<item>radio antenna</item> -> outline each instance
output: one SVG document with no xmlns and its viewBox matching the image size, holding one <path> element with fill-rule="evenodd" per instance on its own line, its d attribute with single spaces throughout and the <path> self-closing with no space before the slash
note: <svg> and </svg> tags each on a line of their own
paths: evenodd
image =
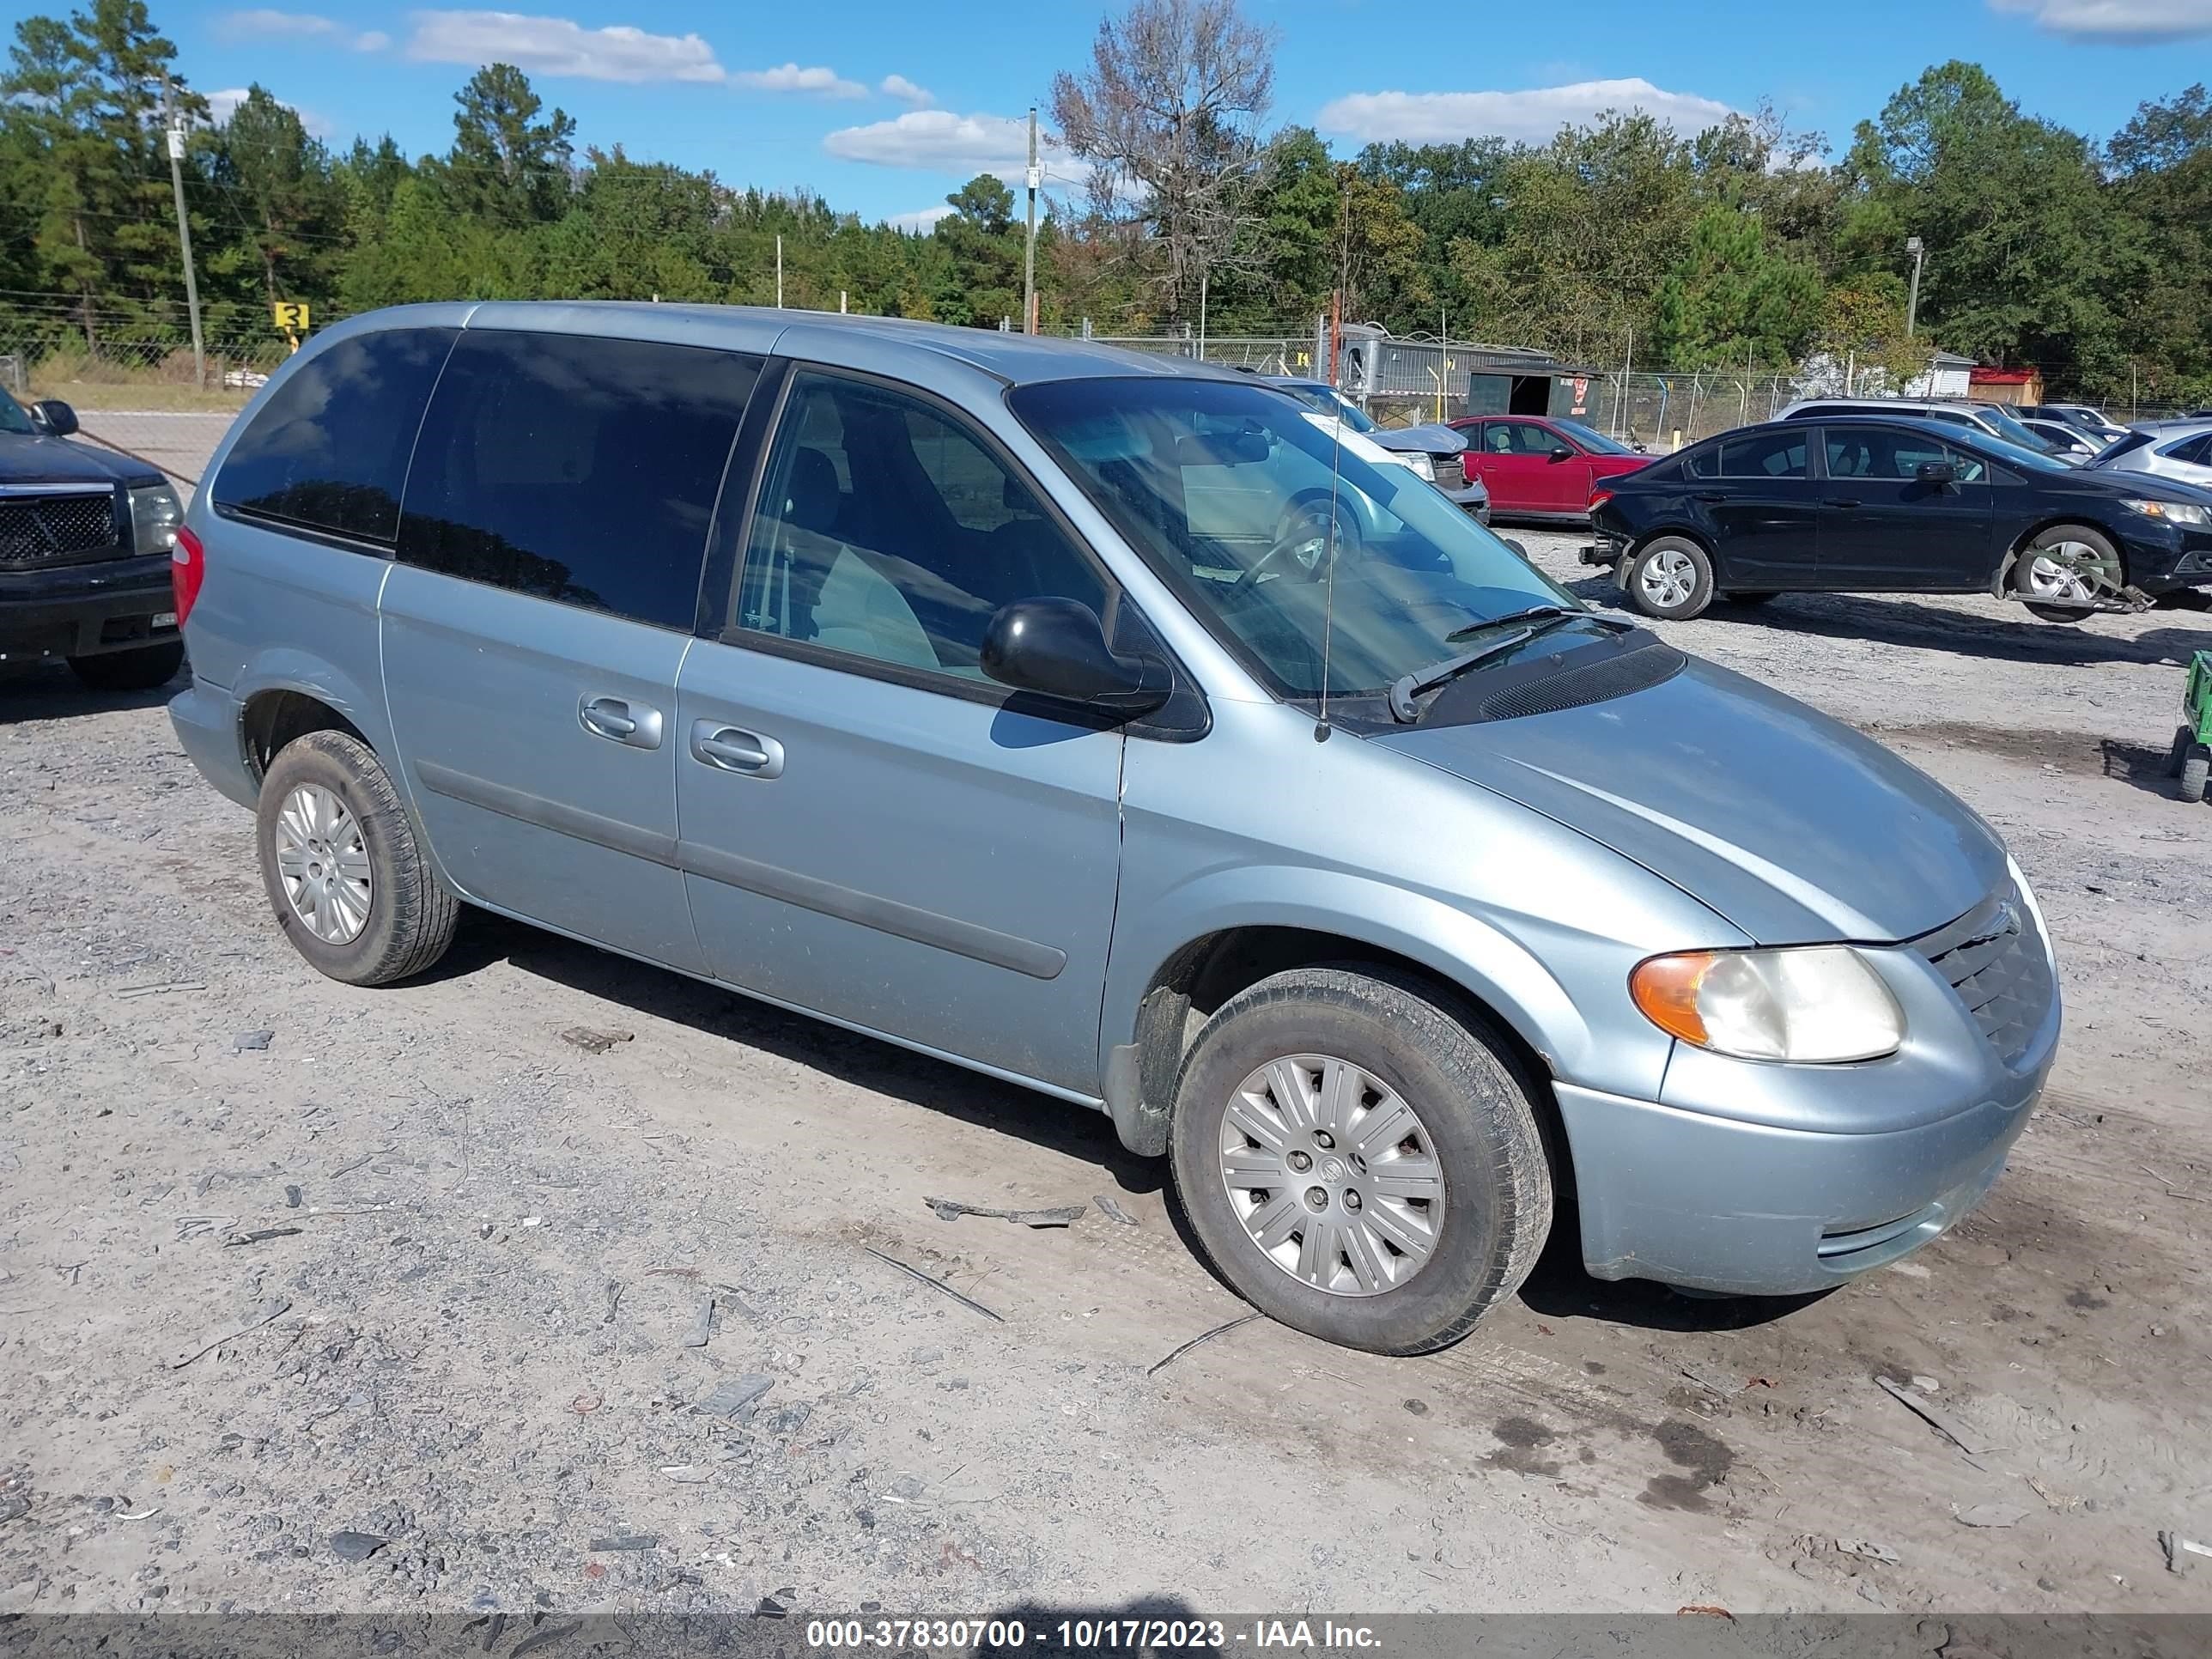
<svg viewBox="0 0 2212 1659">
<path fill-rule="evenodd" d="M 1334 410 L 1328 520 L 1323 546 L 1326 558 L 1324 629 L 1317 720 L 1314 735 L 1316 742 L 1326 742 L 1332 732 L 1328 720 L 1329 672 L 1333 634 L 1333 605 L 1339 522 L 1339 487 L 1345 417 L 1341 408 Z M 1341 325 L 1343 292 L 1348 284 L 1349 197 L 1340 173 L 1340 278 L 1333 313 L 1330 361 L 1333 367 L 1340 361 L 1338 349 Z M 1331 392 L 1340 399 L 1343 394 L 1332 380 Z"/>
</svg>

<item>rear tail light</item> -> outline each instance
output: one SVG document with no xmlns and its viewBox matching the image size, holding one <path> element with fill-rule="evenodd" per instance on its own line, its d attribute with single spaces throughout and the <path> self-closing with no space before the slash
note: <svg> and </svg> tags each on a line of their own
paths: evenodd
<svg viewBox="0 0 2212 1659">
<path fill-rule="evenodd" d="M 179 629 L 185 625 L 201 591 L 205 572 L 204 548 L 199 538 L 189 527 L 178 527 L 171 556 L 171 576 L 174 611 Z"/>
<path fill-rule="evenodd" d="M 1593 492 L 1588 505 L 1589 511 L 1594 512 L 1613 499 L 1615 492 L 1610 490 L 1601 489 Z"/>
</svg>

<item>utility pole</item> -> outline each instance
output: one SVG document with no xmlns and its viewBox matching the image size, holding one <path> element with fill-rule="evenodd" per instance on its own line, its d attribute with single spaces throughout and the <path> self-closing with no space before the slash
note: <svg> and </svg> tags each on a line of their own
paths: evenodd
<svg viewBox="0 0 2212 1659">
<path fill-rule="evenodd" d="M 165 70 L 161 77 L 167 152 L 168 156 L 180 245 L 194 359 L 196 387 L 205 390 L 205 363 L 199 302 L 180 166 L 185 152 L 185 131 L 174 109 L 169 76 Z"/>
<path fill-rule="evenodd" d="M 1908 238 L 1905 246 L 1913 259 L 1913 268 L 1910 285 L 1905 334 L 1908 340 L 1914 337 L 1917 321 L 1917 308 L 1925 247 L 1922 238 L 1916 235 Z"/>
<path fill-rule="evenodd" d="M 1036 109 L 1033 104 L 1028 111 L 1028 159 L 1026 176 L 1026 231 L 1024 264 L 1024 332 L 1033 335 L 1038 331 L 1038 312 L 1035 276 L 1037 196 L 1042 179 L 1038 157 L 1038 135 Z"/>
<path fill-rule="evenodd" d="M 776 308 L 784 308 L 783 274 L 783 239 L 779 233 L 775 238 L 775 281 Z"/>
<path fill-rule="evenodd" d="M 1208 286 L 1208 269 L 1202 264 L 1200 270 L 1200 286 L 1196 356 L 1199 362 L 1206 361 L 1206 313 Z"/>
</svg>

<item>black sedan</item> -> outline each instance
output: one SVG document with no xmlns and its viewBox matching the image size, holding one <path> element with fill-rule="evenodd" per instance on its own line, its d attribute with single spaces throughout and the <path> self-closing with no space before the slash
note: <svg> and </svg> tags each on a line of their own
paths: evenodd
<svg viewBox="0 0 2212 1659">
<path fill-rule="evenodd" d="M 2212 583 L 2212 492 L 2154 477 L 2076 468 L 2001 441 L 1908 418 L 1851 416 L 1782 422 L 1729 432 L 1601 486 L 1591 509 L 1598 541 L 1582 553 L 1583 562 L 1612 567 L 1631 605 L 1665 620 L 1698 617 L 1717 599 L 1750 604 L 1789 592 L 1984 592 L 2018 599 L 2045 620 L 2075 622 L 2100 611 L 2139 611 L 2163 591 Z"/>
</svg>

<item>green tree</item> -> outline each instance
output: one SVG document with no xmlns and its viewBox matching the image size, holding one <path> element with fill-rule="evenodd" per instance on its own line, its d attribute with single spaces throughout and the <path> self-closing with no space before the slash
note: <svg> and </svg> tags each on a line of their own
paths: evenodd
<svg viewBox="0 0 2212 1659">
<path fill-rule="evenodd" d="M 1716 203 L 1703 209 L 1692 227 L 1687 245 L 1672 263 L 1656 293 L 1650 338 L 1653 359 L 1670 368 L 1751 367 L 1784 368 L 1796 360 L 1817 333 L 1822 283 L 1812 267 L 1770 246 L 1762 216 Z"/>
<path fill-rule="evenodd" d="M 569 192 L 574 122 L 556 106 L 545 120 L 538 119 L 544 106 L 523 71 L 512 64 L 495 63 L 479 70 L 455 96 L 455 140 L 439 170 L 445 198 L 458 210 L 495 225 L 510 227 L 553 221 L 565 210 Z"/>
<path fill-rule="evenodd" d="M 1876 120 L 1861 124 L 1844 168 L 1850 202 L 1842 233 L 1846 257 L 1857 270 L 1900 264 L 1905 236 L 1918 234 L 1928 250 L 1920 302 L 1921 332 L 1935 343 L 1991 362 L 2035 365 L 2069 379 L 2109 380 L 2124 362 L 2119 325 L 2107 295 L 2138 279 L 2144 255 L 2136 227 L 2114 208 L 2087 141 L 2064 128 L 2027 116 L 1979 66 L 1955 61 L 1929 70 L 1892 97 Z"/>
<path fill-rule="evenodd" d="M 325 296 L 343 241 L 345 199 L 325 147 L 308 134 L 297 113 L 256 83 L 216 133 L 209 182 L 228 197 L 237 238 L 206 261 L 217 281 L 245 273 L 259 286 L 261 301 Z"/>
</svg>

